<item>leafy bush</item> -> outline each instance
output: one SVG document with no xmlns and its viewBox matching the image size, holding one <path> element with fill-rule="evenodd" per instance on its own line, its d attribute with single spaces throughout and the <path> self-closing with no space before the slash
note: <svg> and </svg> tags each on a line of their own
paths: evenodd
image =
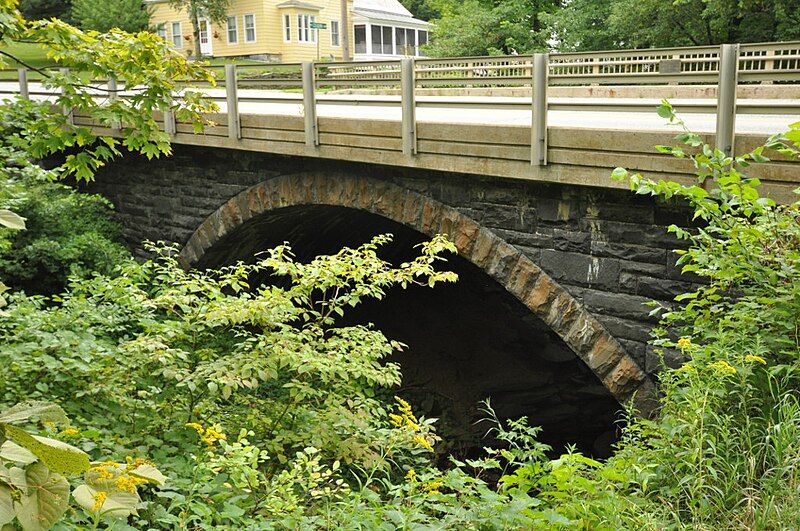
<svg viewBox="0 0 800 531">
<path fill-rule="evenodd" d="M 38 176 L 34 170 L 20 180 L 9 178 L 4 185 L 7 205 L 26 220 L 26 230 L 6 233 L 6 243 L 0 247 L 0 276 L 10 287 L 34 294 L 52 295 L 64 291 L 69 277 L 84 277 L 95 273 L 108 274 L 120 263 L 130 258 L 130 254 L 120 242 L 120 227 L 110 219 L 111 204 L 101 197 L 79 193 L 67 186 L 53 182 L 44 170 Z"/>
</svg>

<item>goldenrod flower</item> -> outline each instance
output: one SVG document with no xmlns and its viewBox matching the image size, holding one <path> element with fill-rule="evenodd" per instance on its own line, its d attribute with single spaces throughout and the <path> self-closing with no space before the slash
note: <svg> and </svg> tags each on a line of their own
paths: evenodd
<svg viewBox="0 0 800 531">
<path fill-rule="evenodd" d="M 415 437 L 414 435 L 414 440 L 419 446 L 428 451 L 433 451 L 433 447 L 427 439 L 421 435 L 416 435 Z"/>
<path fill-rule="evenodd" d="M 417 474 L 415 470 L 414 469 L 410 469 L 407 473 L 405 477 L 406 481 L 411 482 L 415 482 L 417 478 Z"/>
<path fill-rule="evenodd" d="M 207 445 L 211 446 L 215 443 L 220 440 L 226 440 L 227 436 L 223 433 L 217 430 L 213 425 L 205 429 L 205 435 L 202 436 L 201 439 Z"/>
<path fill-rule="evenodd" d="M 105 502 L 108 496 L 107 492 L 103 491 L 99 491 L 94 494 L 93 498 L 94 498 L 95 502 L 92 508 L 92 512 L 96 512 L 100 510 Z"/>
<path fill-rule="evenodd" d="M 736 374 L 737 370 L 726 361 L 721 360 L 710 364 L 709 368 L 713 369 L 719 373 L 726 375 L 732 375 Z"/>
<path fill-rule="evenodd" d="M 767 365 L 767 364 L 766 360 L 762 357 L 755 355 L 746 355 L 744 359 L 745 362 L 758 363 L 763 365 Z"/>
<path fill-rule="evenodd" d="M 417 419 L 414 415 L 410 404 L 401 398 L 395 396 L 395 399 L 399 406 L 398 408 L 401 415 L 394 414 L 390 414 L 390 419 L 393 425 L 398 428 L 405 425 L 413 431 L 420 431 L 420 427 Z"/>
<path fill-rule="evenodd" d="M 203 436 L 205 432 L 204 428 L 199 424 L 197 423 L 188 423 L 184 425 L 189 428 L 193 429 L 197 432 L 199 436 Z"/>
<path fill-rule="evenodd" d="M 116 488 L 121 491 L 131 493 L 135 492 L 137 486 L 148 482 L 145 479 L 127 475 L 119 476 L 115 482 Z"/>
<path fill-rule="evenodd" d="M 692 343 L 690 338 L 686 337 L 681 337 L 677 342 L 677 346 L 682 350 L 687 350 L 692 347 Z"/>
<path fill-rule="evenodd" d="M 67 428 L 60 432 L 60 435 L 64 437 L 74 437 L 79 435 L 81 433 L 76 428 L 70 427 L 71 428 Z"/>
</svg>

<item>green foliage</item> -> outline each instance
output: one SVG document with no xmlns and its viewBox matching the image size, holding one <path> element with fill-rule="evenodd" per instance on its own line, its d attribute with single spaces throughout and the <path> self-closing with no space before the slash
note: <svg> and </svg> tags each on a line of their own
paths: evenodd
<svg viewBox="0 0 800 531">
<path fill-rule="evenodd" d="M 52 427 L 61 426 L 69 429 L 67 416 L 59 406 L 45 402 L 28 402 L 19 404 L 0 413 L 0 525 L 6 526 L 16 520 L 25 531 L 47 530 L 60 520 L 69 507 L 70 485 L 65 476 L 85 473 L 84 481 L 73 492 L 76 501 L 88 511 L 96 513 L 97 518 L 110 515 L 105 506 L 115 501 L 115 512 L 124 509 L 129 514 L 134 511 L 140 500 L 135 487 L 146 483 L 162 484 L 166 478 L 152 466 L 143 461 L 132 461 L 125 465 L 105 463 L 92 467 L 87 454 L 81 450 L 59 440 L 33 435 L 14 424 L 38 420 Z M 112 468 L 117 474 L 107 473 Z"/>
<path fill-rule="evenodd" d="M 401 0 L 401 2 L 414 16 L 416 18 L 427 21 L 439 17 L 440 13 L 438 9 L 434 6 L 436 0 Z"/>
<path fill-rule="evenodd" d="M 744 174 L 751 163 L 767 161 L 770 150 L 784 157 L 798 157 L 800 141 L 800 124 L 793 124 L 786 134 L 773 136 L 766 144 L 745 155 L 731 157 L 702 143 L 698 136 L 686 131 L 677 137 L 686 147 L 659 147 L 660 151 L 692 160 L 698 173 L 697 184 L 686 185 L 665 181 L 655 181 L 617 169 L 616 178 L 628 178 L 635 192 L 688 202 L 703 226 L 691 231 L 673 225 L 669 230 L 688 243 L 688 249 L 678 251 L 684 271 L 700 276 L 704 282 L 696 291 L 679 296 L 680 307 L 665 312 L 663 328 L 656 331 L 656 346 L 680 350 L 689 359 L 685 366 L 662 374 L 663 402 L 658 422 L 637 422 L 620 457 L 635 460 L 640 468 L 639 489 L 671 520 L 695 527 L 778 528 L 800 522 L 800 508 L 795 493 L 799 478 L 800 448 L 796 435 L 800 429 L 800 345 L 796 332 L 800 323 L 800 202 L 782 206 L 758 194 L 759 181 Z M 670 105 L 665 101 L 658 114 L 682 126 Z"/>
<path fill-rule="evenodd" d="M 56 174 L 31 163 L 17 150 L 2 146 L 0 141 L 0 161 L 5 162 L 0 169 L 2 184 L 0 191 L 0 206 L 6 206 L 13 210 L 0 211 L 0 223 L 9 228 L 26 230 L 0 230 L 0 278 L 13 289 L 22 289 L 29 293 L 52 295 L 63 291 L 70 276 L 89 276 L 95 272 L 110 273 L 118 263 L 130 257 L 128 251 L 118 243 L 120 236 L 120 228 L 109 219 L 110 204 L 100 197 L 79 193 L 69 187 L 56 183 Z"/>
<path fill-rule="evenodd" d="M 69 12 L 73 0 L 21 0 L 19 3 L 19 8 L 24 17 L 29 20 L 35 20 L 57 18 L 64 19 Z"/>
<path fill-rule="evenodd" d="M 557 7 L 557 3 L 551 0 L 470 0 L 463 2 L 448 0 L 439 0 L 430 2 L 441 13 L 441 17 L 433 22 L 431 43 L 426 47 L 426 53 L 435 56 L 466 56 L 495 55 L 515 53 L 523 54 L 547 50 L 550 36 L 540 22 L 540 14 L 553 12 Z"/>
<path fill-rule="evenodd" d="M 663 2 L 656 0 L 574 0 L 567 2 L 554 2 L 542 0 L 469 0 L 465 2 L 446 0 L 428 0 L 423 6 L 435 8 L 438 13 L 434 18 L 433 39 L 426 51 L 433 56 L 462 56 L 509 53 L 513 51 L 520 54 L 546 50 L 551 47 L 561 51 L 601 50 L 610 49 L 708 45 L 736 42 L 790 41 L 800 38 L 800 0 L 769 0 L 757 2 L 741 2 L 734 0 L 690 0 L 674 2 Z"/>
<path fill-rule="evenodd" d="M 5 106 L 6 114 L 18 128 L 17 132 L 5 139 L 7 143 L 34 158 L 42 158 L 69 150 L 63 167 L 66 175 L 73 175 L 79 180 L 91 180 L 96 169 L 120 154 L 123 149 L 143 154 L 150 158 L 170 153 L 169 136 L 160 130 L 155 113 L 172 110 L 178 120 L 192 122 L 200 130 L 206 122 L 202 115 L 216 107 L 196 92 L 181 90 L 178 81 L 188 78 L 209 80 L 213 84 L 213 76 L 198 65 L 192 64 L 170 50 L 164 41 L 149 31 L 131 34 L 116 30 L 105 33 L 90 31 L 83 32 L 57 19 L 28 22 L 18 13 L 16 0 L 1 0 L 0 5 L 0 46 L 22 41 L 35 43 L 44 49 L 49 60 L 58 66 L 70 69 L 69 73 L 40 71 L 46 87 L 59 93 L 51 102 L 18 102 Z M 107 128 L 121 127 L 119 137 L 95 135 L 89 127 L 72 125 L 67 114 L 49 112 L 53 105 L 89 116 Z M 96 97 L 97 88 L 85 83 L 86 79 L 116 79 L 121 85 L 132 89 L 130 97 L 109 100 Z M 0 48 L 0 67 L 5 67 L 6 59 L 17 60 L 12 54 Z"/>
<path fill-rule="evenodd" d="M 107 32 L 115 28 L 132 33 L 147 30 L 150 20 L 150 11 L 142 0 L 73 0 L 71 11 L 71 19 L 83 30 L 95 30 L 101 32 Z"/>
</svg>

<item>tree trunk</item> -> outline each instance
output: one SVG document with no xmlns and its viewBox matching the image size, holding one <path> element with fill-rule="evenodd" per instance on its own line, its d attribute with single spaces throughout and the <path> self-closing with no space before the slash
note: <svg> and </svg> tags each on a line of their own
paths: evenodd
<svg viewBox="0 0 800 531">
<path fill-rule="evenodd" d="M 192 19 L 193 32 L 194 48 L 194 60 L 200 60 L 201 58 L 200 30 L 198 17 L 196 11 Z"/>
</svg>

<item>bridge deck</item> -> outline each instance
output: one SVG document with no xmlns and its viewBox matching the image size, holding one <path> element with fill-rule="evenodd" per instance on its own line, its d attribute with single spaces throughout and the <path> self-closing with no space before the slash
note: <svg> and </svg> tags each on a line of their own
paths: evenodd
<svg viewBox="0 0 800 531">
<path fill-rule="evenodd" d="M 198 87 L 219 105 L 221 111 L 210 118 L 219 124 L 195 135 L 191 125 L 158 118 L 178 143 L 510 178 L 603 187 L 626 186 L 610 179 L 610 171 L 619 165 L 654 177 L 693 181 L 691 162 L 655 152 L 654 145 L 671 143 L 680 129 L 657 116 L 655 110 L 662 97 L 669 97 L 688 127 L 714 146 L 718 107 L 721 117 L 730 117 L 734 106 L 722 104 L 722 90 L 741 94 L 736 102 L 735 135 L 725 128 L 720 145 L 729 145 L 733 135 L 737 153 L 757 147 L 770 135 L 787 130 L 787 125 L 800 120 L 800 46 L 800 42 L 700 48 L 606 52 L 529 57 L 524 56 L 359 63 L 320 63 L 301 65 L 282 65 L 283 69 L 299 68 L 287 77 L 264 77 L 263 66 L 226 67 L 224 89 Z M 751 167 L 750 173 L 764 181 L 764 191 L 781 201 L 792 201 L 800 180 L 800 162 L 776 156 L 772 162 Z M 532 93 L 537 97 L 456 95 L 458 86 L 468 90 L 511 90 Z M 227 98 L 236 103 L 241 132 L 228 130 Z M 28 83 L 30 98 L 54 98 L 39 83 Z M 365 86 L 386 93 L 403 92 L 404 96 L 340 93 L 346 87 L 363 92 Z M 19 92 L 17 82 L 0 81 L 0 99 Z M 532 154 L 532 137 L 546 147 L 546 165 L 540 165 L 541 156 Z M 74 123 L 94 127 L 105 134 L 116 134 L 77 114 Z M 531 114 L 537 106 L 546 110 L 546 130 Z M 723 61 L 724 48 L 739 54 L 737 62 Z M 451 90 L 449 95 L 426 95 L 425 90 Z M 311 102 L 309 115 L 303 100 Z"/>
</svg>

